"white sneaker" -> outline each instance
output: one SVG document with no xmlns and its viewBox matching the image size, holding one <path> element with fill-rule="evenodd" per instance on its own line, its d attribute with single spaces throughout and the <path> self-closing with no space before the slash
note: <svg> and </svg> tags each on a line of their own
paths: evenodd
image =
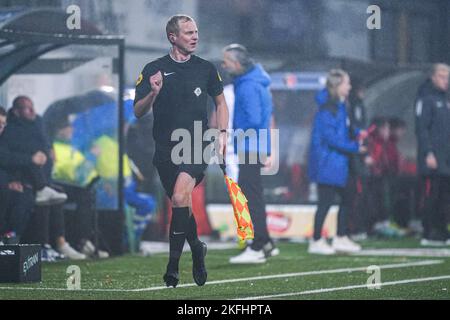
<svg viewBox="0 0 450 320">
<path fill-rule="evenodd" d="M 276 248 L 276 247 L 272 249 L 269 254 L 271 254 L 268 256 L 272 257 L 277 256 L 281 253 L 280 252 L 279 248 Z"/>
<path fill-rule="evenodd" d="M 368 239 L 368 236 L 366 232 L 363 232 L 355 234 L 350 237 L 352 241 L 363 241 Z"/>
<path fill-rule="evenodd" d="M 351 240 L 346 236 L 341 237 L 335 236 L 333 239 L 332 246 L 335 250 L 336 252 L 347 253 L 355 253 L 361 251 L 361 246 Z"/>
<path fill-rule="evenodd" d="M 66 258 L 64 255 L 56 251 L 48 244 L 44 244 L 43 247 L 43 249 L 45 252 L 46 257 L 48 257 L 50 261 L 56 261 L 65 260 Z"/>
<path fill-rule="evenodd" d="M 68 259 L 75 260 L 83 260 L 87 259 L 87 256 L 84 254 L 77 251 L 73 248 L 66 242 L 64 245 L 58 248 L 58 251 L 68 258 Z"/>
<path fill-rule="evenodd" d="M 279 248 L 275 247 L 274 243 L 271 240 L 264 245 L 262 249 L 266 258 L 269 257 L 279 256 L 280 252 Z"/>
<path fill-rule="evenodd" d="M 450 243 L 448 240 L 447 242 L 442 240 L 434 240 L 430 239 L 422 238 L 420 244 L 422 246 L 427 246 L 440 247 L 448 245 L 450 245 Z"/>
<path fill-rule="evenodd" d="M 110 256 L 108 252 L 107 251 L 99 250 L 98 251 L 98 258 L 103 259 L 109 258 Z"/>
<path fill-rule="evenodd" d="M 263 250 L 256 251 L 252 249 L 249 247 L 247 247 L 244 252 L 243 252 L 237 256 L 230 258 L 229 262 L 232 264 L 252 264 L 265 263 L 266 261 L 265 255 Z"/>
<path fill-rule="evenodd" d="M 308 253 L 313 254 L 328 255 L 332 255 L 336 253 L 334 249 L 330 246 L 324 238 L 318 239 L 320 240 L 315 241 L 312 239 L 309 244 L 308 251 Z"/>
<path fill-rule="evenodd" d="M 36 193 L 36 205 L 39 206 L 55 205 L 64 203 L 67 199 L 67 195 L 65 193 L 59 192 L 47 186 L 41 190 Z"/>
<path fill-rule="evenodd" d="M 84 245 L 81 251 L 81 253 L 85 254 L 86 256 L 93 257 L 95 256 L 95 247 L 91 241 L 87 240 Z M 98 258 L 107 258 L 109 257 L 109 253 L 105 251 L 99 250 L 98 251 Z"/>
</svg>

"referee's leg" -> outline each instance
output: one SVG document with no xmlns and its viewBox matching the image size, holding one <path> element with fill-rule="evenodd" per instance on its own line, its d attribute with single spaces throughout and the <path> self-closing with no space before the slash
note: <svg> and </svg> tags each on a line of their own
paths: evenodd
<svg viewBox="0 0 450 320">
<path fill-rule="evenodd" d="M 175 287 L 178 283 L 179 278 L 178 271 L 179 260 L 181 256 L 185 240 L 187 239 L 191 247 L 193 262 L 193 275 L 195 282 L 199 285 L 203 285 L 206 281 L 207 276 L 206 269 L 204 265 L 204 257 L 206 253 L 206 245 L 199 241 L 198 242 L 195 219 L 191 215 L 192 192 L 195 186 L 196 180 L 185 172 L 181 172 L 178 176 L 176 180 L 172 196 L 172 219 L 169 232 L 170 250 L 169 261 L 164 279 L 166 285 Z"/>
</svg>

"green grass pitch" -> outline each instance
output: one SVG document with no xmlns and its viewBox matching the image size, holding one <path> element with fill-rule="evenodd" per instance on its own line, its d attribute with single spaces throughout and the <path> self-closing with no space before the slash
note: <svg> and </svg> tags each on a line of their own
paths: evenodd
<svg viewBox="0 0 450 320">
<path fill-rule="evenodd" d="M 269 258 L 267 263 L 259 265 L 231 265 L 227 262 L 230 257 L 239 253 L 239 249 L 219 250 L 209 250 L 206 260 L 208 271 L 208 283 L 202 287 L 197 287 L 193 282 L 191 271 L 192 263 L 189 251 L 184 253 L 180 265 L 180 282 L 177 288 L 164 288 L 162 277 L 167 260 L 167 254 L 158 254 L 148 257 L 127 255 L 103 260 L 92 260 L 80 262 L 70 261 L 43 264 L 42 282 L 29 284 L 0 284 L 0 300 L 11 299 L 150 299 L 161 300 L 206 299 L 210 300 L 243 299 L 369 299 L 450 299 L 450 257 L 413 256 L 352 256 L 348 255 L 324 256 L 308 255 L 306 244 L 278 242 L 281 253 L 278 257 Z M 419 241 L 412 239 L 381 241 L 370 240 L 362 242 L 363 249 L 388 248 L 419 248 Z M 81 290 L 67 290 L 67 268 L 71 265 L 78 265 L 81 271 Z M 367 284 L 368 278 L 372 275 L 365 270 L 372 265 L 380 266 L 381 289 L 368 289 Z M 444 251 L 450 251 L 450 247 L 445 247 Z"/>
</svg>

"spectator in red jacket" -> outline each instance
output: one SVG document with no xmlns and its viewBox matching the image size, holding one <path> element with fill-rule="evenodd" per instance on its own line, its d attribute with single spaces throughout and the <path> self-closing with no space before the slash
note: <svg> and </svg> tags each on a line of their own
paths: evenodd
<svg viewBox="0 0 450 320">
<path fill-rule="evenodd" d="M 392 135 L 389 120 L 385 118 L 380 118 L 373 121 L 376 126 L 376 128 L 373 133 L 369 137 L 368 142 L 369 156 L 371 159 L 370 171 L 372 176 L 380 177 L 383 176 L 390 176 L 398 174 L 400 157 L 397 147 L 397 140 Z"/>
<path fill-rule="evenodd" d="M 408 159 L 400 152 L 399 145 L 405 135 L 407 128 L 405 121 L 397 117 L 389 118 L 389 122 L 391 130 L 391 137 L 390 139 L 398 156 L 398 173 L 392 180 L 392 202 L 393 214 L 392 218 L 396 227 L 405 234 L 408 232 L 417 233 L 421 229 L 417 227 L 421 223 L 414 214 L 414 210 L 410 205 L 415 202 L 416 186 L 416 165 L 415 160 Z"/>
<path fill-rule="evenodd" d="M 368 185 L 368 192 L 369 210 L 371 210 L 369 221 L 372 230 L 369 231 L 379 234 L 386 235 L 391 234 L 391 230 L 389 221 L 391 208 L 392 181 L 399 171 L 399 162 L 400 156 L 396 144 L 396 140 L 392 138 L 390 125 L 388 119 L 384 118 L 375 118 L 372 122 L 377 128 L 372 132 L 368 138 L 368 155 L 365 160 L 367 165 L 369 166 L 370 174 Z"/>
</svg>

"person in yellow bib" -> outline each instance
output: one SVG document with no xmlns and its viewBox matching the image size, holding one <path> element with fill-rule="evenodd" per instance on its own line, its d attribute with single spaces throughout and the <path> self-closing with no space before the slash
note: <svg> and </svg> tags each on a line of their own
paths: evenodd
<svg viewBox="0 0 450 320">
<path fill-rule="evenodd" d="M 70 140 L 73 130 L 72 126 L 66 125 L 58 131 L 56 139 L 53 144 L 53 148 L 56 160 L 53 170 L 53 178 L 59 181 L 77 184 L 77 185 L 84 186 L 88 184 L 91 180 L 99 174 L 92 163 L 93 162 L 88 161 L 82 153 L 70 144 Z"/>
<path fill-rule="evenodd" d="M 73 132 L 73 127 L 66 118 L 58 127 L 53 144 L 53 150 L 55 155 L 55 159 L 52 176 L 54 181 L 63 187 L 68 196 L 68 203 L 72 202 L 76 204 L 76 222 L 73 226 L 73 237 L 76 239 L 77 247 L 82 253 L 88 256 L 94 256 L 96 250 L 90 238 L 93 234 L 93 227 L 92 223 L 95 209 L 95 194 L 87 187 L 91 181 L 99 175 L 94 163 L 88 160 L 83 153 L 75 148 L 71 143 Z M 108 252 L 99 250 L 97 255 L 103 259 L 109 256 Z"/>
</svg>

